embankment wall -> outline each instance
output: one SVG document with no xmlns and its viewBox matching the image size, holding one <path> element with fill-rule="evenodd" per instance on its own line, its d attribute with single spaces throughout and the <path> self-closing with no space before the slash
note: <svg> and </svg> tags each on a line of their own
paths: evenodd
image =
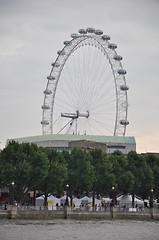
<svg viewBox="0 0 159 240">
<path fill-rule="evenodd" d="M 61 210 L 52 211 L 46 210 L 20 210 L 16 208 L 11 209 L 13 210 L 7 211 L 0 211 L 0 219 L 4 218 L 9 219 L 23 219 L 30 220 L 28 219 L 35 220 L 42 220 L 61 219 L 65 219 L 84 220 L 95 220 L 99 219 L 104 220 L 118 219 L 137 220 L 146 221 L 153 220 L 158 221 L 159 219 L 159 215 L 154 212 L 144 213 L 146 212 L 119 212 L 115 209 L 112 211 L 72 211 L 70 207 L 65 208 L 67 209 Z"/>
</svg>

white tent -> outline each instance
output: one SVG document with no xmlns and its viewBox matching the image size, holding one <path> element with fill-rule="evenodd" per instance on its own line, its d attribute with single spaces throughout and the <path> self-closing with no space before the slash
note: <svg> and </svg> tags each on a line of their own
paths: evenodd
<svg viewBox="0 0 159 240">
<path fill-rule="evenodd" d="M 82 198 L 80 198 L 81 204 L 85 206 L 85 205 L 90 204 L 91 206 L 92 202 L 92 198 L 87 197 L 89 196 L 85 196 Z"/>
<path fill-rule="evenodd" d="M 101 200 L 100 200 L 96 198 L 95 199 L 95 204 L 98 205 L 96 206 L 101 205 Z"/>
<path fill-rule="evenodd" d="M 111 201 L 112 200 L 108 197 L 104 198 L 103 199 L 105 203 L 110 203 Z"/>
<path fill-rule="evenodd" d="M 81 200 L 80 199 L 75 197 L 74 199 L 73 197 L 73 202 L 75 205 L 75 207 L 79 207 L 81 203 Z"/>
<path fill-rule="evenodd" d="M 48 210 L 52 210 L 52 209 L 56 208 L 57 203 L 60 207 L 60 199 L 55 197 L 56 196 L 51 195 L 47 198 L 48 206 Z"/>
<path fill-rule="evenodd" d="M 57 202 L 60 206 L 60 199 L 57 198 L 52 195 L 50 195 L 47 199 L 48 204 L 48 208 L 49 210 L 53 210 L 54 207 L 55 209 Z M 41 196 L 36 198 L 36 206 L 40 207 L 44 206 L 44 202 L 45 196 L 43 195 Z"/>
<path fill-rule="evenodd" d="M 82 201 L 89 201 L 90 203 L 91 200 L 92 199 L 87 196 L 85 196 L 79 199 Z"/>
<path fill-rule="evenodd" d="M 60 199 L 55 197 L 56 196 L 50 195 L 47 199 L 47 201 L 52 201 L 54 206 L 58 203 L 59 205 L 60 203 Z"/>
<path fill-rule="evenodd" d="M 93 200 L 91 196 L 90 198 L 86 196 L 80 199 L 81 200 L 81 204 L 87 205 L 86 204 L 92 205 Z M 100 200 L 96 198 L 94 199 L 95 201 L 95 205 L 98 205 L 96 206 L 101 205 L 101 200 Z"/>
<path fill-rule="evenodd" d="M 67 196 L 65 195 L 61 197 L 60 200 L 60 205 L 65 205 L 66 199 Z M 70 197 L 68 197 L 68 201 L 70 202 Z"/>
<path fill-rule="evenodd" d="M 132 207 L 132 195 L 128 194 L 129 195 L 122 195 L 119 197 L 117 199 L 118 202 L 120 207 L 126 206 L 127 207 Z M 135 195 L 134 202 L 135 207 L 136 205 L 139 206 L 144 206 L 144 201 L 139 198 L 136 196 Z"/>
<path fill-rule="evenodd" d="M 43 206 L 44 204 L 44 200 L 45 196 L 43 195 L 41 196 L 36 198 L 36 200 L 35 205 L 38 206 Z"/>
</svg>

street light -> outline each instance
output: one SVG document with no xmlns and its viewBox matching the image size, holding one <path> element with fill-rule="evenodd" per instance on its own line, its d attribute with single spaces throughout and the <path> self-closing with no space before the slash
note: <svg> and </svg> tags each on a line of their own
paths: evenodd
<svg viewBox="0 0 159 240">
<path fill-rule="evenodd" d="M 114 207 L 115 205 L 115 188 L 113 185 L 111 189 L 112 199 L 110 207 L 111 215 L 112 218 L 116 218 L 116 208 Z"/>
<path fill-rule="evenodd" d="M 150 195 L 150 208 L 153 208 L 153 194 L 154 190 L 152 189 L 151 188 Z"/>
<path fill-rule="evenodd" d="M 112 205 L 114 208 L 115 204 L 115 188 L 116 187 L 112 186 Z"/>
<path fill-rule="evenodd" d="M 150 210 L 151 218 L 152 220 L 154 216 L 153 211 L 153 194 L 154 190 L 152 189 L 151 188 L 150 195 Z"/>
<path fill-rule="evenodd" d="M 13 205 L 14 203 L 14 186 L 15 184 L 13 180 L 11 184 L 12 186 L 12 200 L 11 201 Z"/>
<path fill-rule="evenodd" d="M 66 187 L 66 200 L 65 205 L 67 205 L 68 207 L 69 203 L 68 196 L 69 184 L 67 184 Z"/>
</svg>

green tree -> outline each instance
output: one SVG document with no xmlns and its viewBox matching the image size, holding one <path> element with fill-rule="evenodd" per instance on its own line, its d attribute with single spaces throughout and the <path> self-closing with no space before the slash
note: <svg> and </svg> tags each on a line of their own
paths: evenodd
<svg viewBox="0 0 159 240">
<path fill-rule="evenodd" d="M 65 188 L 68 177 L 68 172 L 67 165 L 65 157 L 65 153 L 63 152 L 59 152 L 57 156 L 57 162 L 55 162 L 55 164 L 53 168 L 53 176 L 54 186 L 54 190 L 58 195 L 63 193 Z"/>
<path fill-rule="evenodd" d="M 108 160 L 108 156 L 100 149 L 94 149 L 90 151 L 91 159 L 91 163 L 93 167 L 94 172 L 93 179 L 92 191 L 93 197 L 93 208 L 94 206 L 95 200 L 94 202 L 95 194 L 96 192 L 97 196 L 99 194 L 104 194 L 104 195 L 109 192 L 113 185 L 114 187 L 115 183 L 115 177 L 113 173 L 112 163 Z"/>
<path fill-rule="evenodd" d="M 82 194 L 84 193 L 82 192 L 89 192 L 92 186 L 92 183 L 93 169 L 91 165 L 91 159 L 90 154 L 80 148 L 73 148 L 73 149 L 68 160 L 67 166 L 68 170 L 68 177 L 69 191 L 71 195 L 74 194 L 78 196 Z"/>
<path fill-rule="evenodd" d="M 153 187 L 154 189 L 154 198 L 155 196 L 158 200 L 159 203 L 159 186 L 158 188 L 159 184 L 159 158 L 153 154 L 147 154 L 145 155 L 146 161 L 148 165 L 151 169 L 153 173 L 154 181 Z"/>
<path fill-rule="evenodd" d="M 3 168 L 2 166 L 3 172 L 3 184 L 9 188 L 10 193 L 13 197 L 14 194 L 14 199 L 18 201 L 18 202 L 22 202 L 24 196 L 28 189 L 28 187 L 30 176 L 31 168 L 29 163 L 27 160 L 27 156 L 24 151 L 23 153 L 23 147 L 28 144 L 27 143 L 23 144 L 20 144 L 14 141 L 9 143 L 7 147 L 1 152 L 1 156 L 3 163 Z M 13 185 L 12 183 L 14 183 L 14 187 Z"/>
<path fill-rule="evenodd" d="M 113 172 L 115 176 L 116 187 L 115 188 L 116 192 L 122 192 L 125 194 L 130 193 L 132 190 L 134 183 L 134 177 L 133 175 L 128 168 L 128 161 L 126 157 L 119 151 L 115 151 L 109 158 L 112 164 L 113 168 Z"/>
<path fill-rule="evenodd" d="M 153 185 L 153 173 L 149 166 L 148 166 L 146 162 L 145 157 L 140 155 L 135 152 L 129 152 L 127 158 L 128 156 L 128 167 L 131 172 L 134 176 L 135 179 L 132 190 L 132 197 L 133 195 L 132 205 L 134 208 L 134 198 L 135 194 L 139 195 L 140 196 L 144 199 L 144 198 L 148 198 L 150 191 Z"/>
<path fill-rule="evenodd" d="M 3 180 L 4 176 L 3 178 L 4 172 L 4 165 L 2 156 L 2 152 L 0 152 L 0 188 L 4 187 L 3 186 Z"/>
<path fill-rule="evenodd" d="M 40 149 L 37 145 L 33 144 L 30 144 L 29 156 L 29 160 L 28 158 L 31 168 L 29 186 L 29 188 L 34 191 L 33 205 L 34 204 L 35 206 L 35 203 L 36 191 L 40 191 L 42 186 L 45 179 L 48 174 L 49 168 L 49 161 L 43 149 L 43 148 L 40 147 Z"/>
<path fill-rule="evenodd" d="M 63 153 L 59 153 L 52 149 L 45 149 L 45 154 L 46 154 L 49 161 L 49 168 L 48 173 L 44 179 L 41 190 L 44 192 L 45 192 L 45 206 L 47 203 L 47 199 L 48 193 L 55 193 L 58 195 L 60 195 L 64 190 L 65 185 L 67 180 L 67 168 L 65 159 Z"/>
</svg>

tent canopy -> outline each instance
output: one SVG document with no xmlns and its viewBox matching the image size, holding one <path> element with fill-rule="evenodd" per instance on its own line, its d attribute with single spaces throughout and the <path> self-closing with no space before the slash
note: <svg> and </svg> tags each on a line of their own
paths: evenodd
<svg viewBox="0 0 159 240">
<path fill-rule="evenodd" d="M 48 204 L 48 205 L 52 206 L 56 206 L 57 203 L 60 204 L 60 199 L 59 199 L 52 195 L 51 195 L 47 198 Z"/>
<path fill-rule="evenodd" d="M 119 205 L 130 204 L 132 204 L 132 195 L 128 194 L 129 195 L 121 195 L 121 196 L 117 198 L 117 200 L 119 203 Z M 144 205 L 144 201 L 139 198 L 140 197 L 135 196 L 134 201 L 135 204 L 140 205 Z"/>
<path fill-rule="evenodd" d="M 86 201 L 91 202 L 93 200 L 87 196 L 85 196 L 79 199 L 82 201 Z"/>
<path fill-rule="evenodd" d="M 67 196 L 65 195 L 61 197 L 60 200 L 60 205 L 65 205 L 66 200 Z M 70 197 L 68 197 L 68 201 L 70 202 Z"/>
</svg>

